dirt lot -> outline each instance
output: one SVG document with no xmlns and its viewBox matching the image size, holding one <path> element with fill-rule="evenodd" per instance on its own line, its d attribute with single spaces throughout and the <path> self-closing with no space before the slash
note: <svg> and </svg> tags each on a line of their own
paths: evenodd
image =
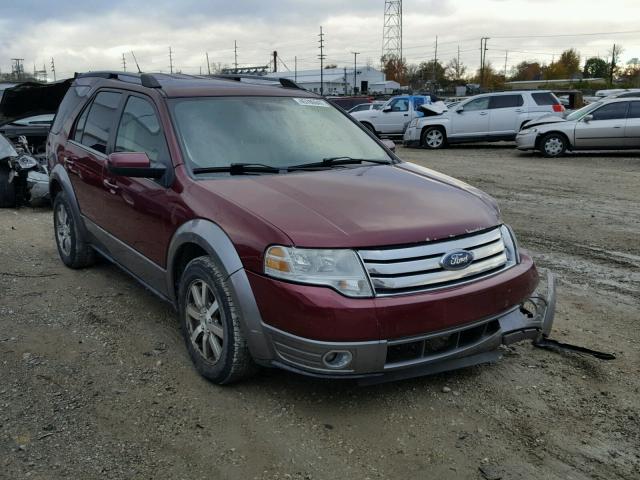
<svg viewBox="0 0 640 480">
<path fill-rule="evenodd" d="M 614 361 L 541 351 L 524 342 L 507 351 L 501 363 L 436 376 L 365 388 L 349 383 L 321 382 L 273 370 L 238 386 L 219 388 L 200 378 L 190 364 L 173 311 L 109 263 L 81 271 L 67 270 L 58 259 L 53 242 L 51 214 L 47 209 L 0 210 L 0 478 L 147 479 L 287 479 L 370 478 L 639 479 L 640 475 L 640 164 L 639 156 L 586 154 L 553 161 L 499 147 L 467 146 L 439 152 L 399 150 L 400 156 L 455 176 L 483 189 L 498 198 L 506 221 L 514 226 L 522 246 L 531 250 L 539 266 L 552 268 L 560 278 L 554 338 L 618 354 Z"/>
</svg>

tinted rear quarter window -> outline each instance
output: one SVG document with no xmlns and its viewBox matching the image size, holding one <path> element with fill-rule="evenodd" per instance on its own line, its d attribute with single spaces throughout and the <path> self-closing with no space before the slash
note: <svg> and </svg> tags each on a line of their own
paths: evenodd
<svg viewBox="0 0 640 480">
<path fill-rule="evenodd" d="M 524 102 L 522 96 L 523 95 L 498 95 L 490 97 L 489 109 L 507 108 L 511 108 L 518 107 L 522 106 Z"/>
<path fill-rule="evenodd" d="M 52 125 L 51 130 L 52 133 L 57 134 L 60 132 L 65 121 L 72 112 L 77 108 L 80 103 L 84 102 L 90 92 L 91 87 L 87 86 L 79 85 L 70 87 L 59 106 Z"/>
<path fill-rule="evenodd" d="M 556 96 L 549 92 L 542 92 L 540 93 L 531 93 L 532 97 L 538 106 L 546 106 L 555 105 L 560 103 Z"/>
<path fill-rule="evenodd" d="M 630 118 L 640 118 L 640 101 L 636 101 L 630 103 L 629 111 L 627 117 Z"/>
<path fill-rule="evenodd" d="M 100 92 L 96 96 L 89 110 L 88 116 L 85 125 L 81 143 L 86 146 L 102 153 L 106 153 L 108 140 L 120 102 L 121 94 L 114 92 Z"/>
</svg>

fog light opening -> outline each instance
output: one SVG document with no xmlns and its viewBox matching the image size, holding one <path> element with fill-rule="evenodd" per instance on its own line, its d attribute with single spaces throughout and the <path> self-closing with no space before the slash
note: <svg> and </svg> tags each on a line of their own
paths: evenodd
<svg viewBox="0 0 640 480">
<path fill-rule="evenodd" d="M 329 351 L 323 355 L 322 360 L 325 365 L 329 368 L 335 369 L 339 369 L 347 367 L 351 362 L 353 358 L 351 352 L 347 351 Z"/>
</svg>

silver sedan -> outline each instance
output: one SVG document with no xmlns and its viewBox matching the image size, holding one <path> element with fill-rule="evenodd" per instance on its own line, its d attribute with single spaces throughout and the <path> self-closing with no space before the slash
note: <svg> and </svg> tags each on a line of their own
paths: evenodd
<svg viewBox="0 0 640 480">
<path fill-rule="evenodd" d="M 516 137 L 517 148 L 521 150 L 538 150 L 548 157 L 556 157 L 562 155 L 568 150 L 597 150 L 640 149 L 640 99 L 634 100 L 630 98 L 617 98 L 598 101 L 588 105 L 568 115 L 564 118 L 550 115 L 537 118 L 524 126 L 519 132 Z"/>
</svg>

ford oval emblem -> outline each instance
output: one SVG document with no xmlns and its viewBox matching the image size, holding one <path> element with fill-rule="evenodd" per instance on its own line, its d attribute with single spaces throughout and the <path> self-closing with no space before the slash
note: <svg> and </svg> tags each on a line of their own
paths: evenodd
<svg viewBox="0 0 640 480">
<path fill-rule="evenodd" d="M 440 263 L 441 267 L 447 270 L 461 270 L 467 267 L 472 263 L 474 258 L 473 253 L 465 250 L 456 250 L 447 253 L 441 258 Z"/>
</svg>

